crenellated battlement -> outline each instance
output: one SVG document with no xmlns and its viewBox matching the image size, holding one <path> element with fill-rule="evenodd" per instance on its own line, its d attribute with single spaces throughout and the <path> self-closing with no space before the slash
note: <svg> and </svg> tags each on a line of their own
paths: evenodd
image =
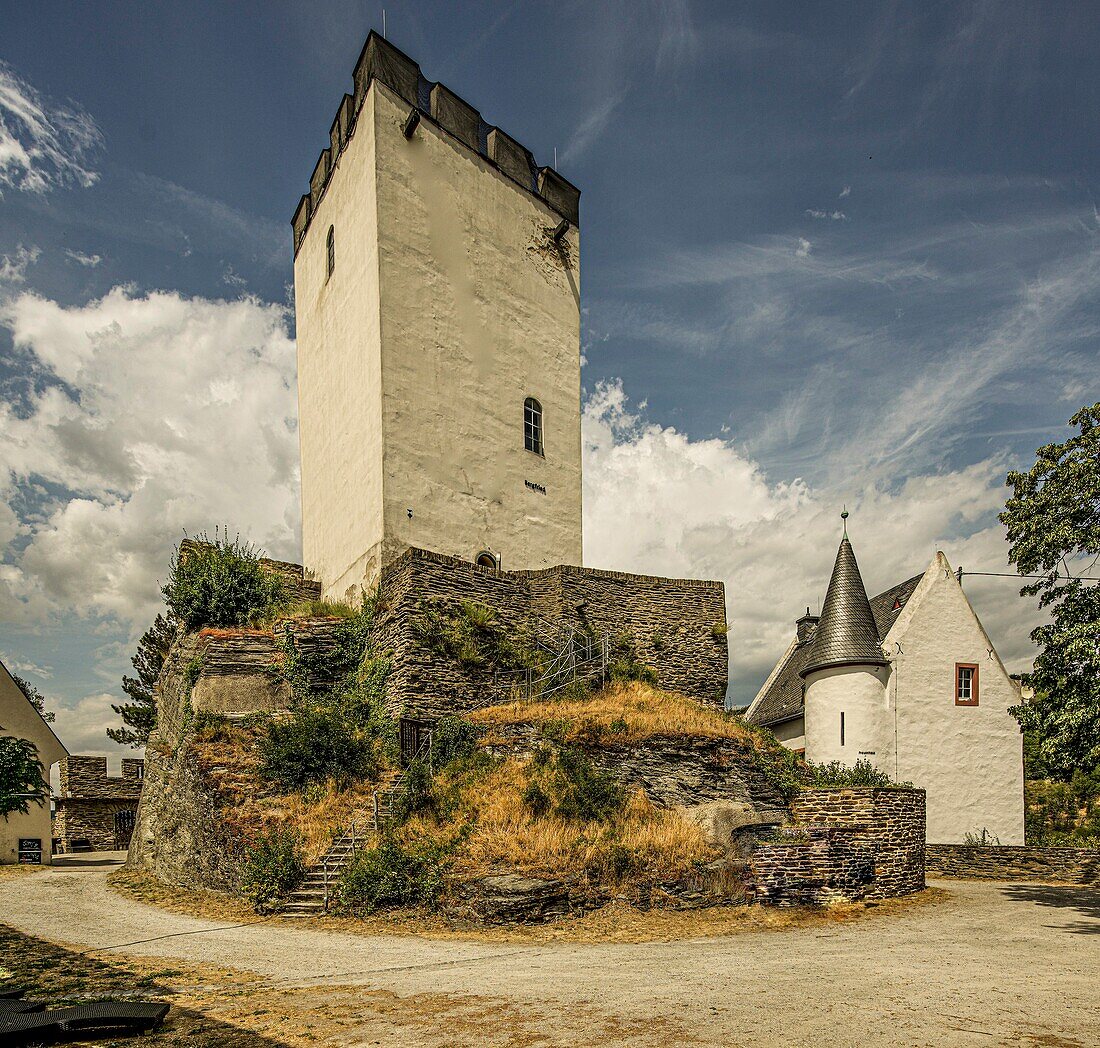
<svg viewBox="0 0 1100 1048">
<path fill-rule="evenodd" d="M 417 63 L 372 30 L 353 71 L 353 93 L 344 95 L 330 129 L 329 144 L 320 155 L 309 182 L 309 192 L 302 196 L 292 219 L 295 256 L 298 251 L 340 155 L 354 132 L 356 120 L 372 80 L 378 80 L 408 103 L 419 119 L 428 119 L 524 189 L 537 196 L 573 225 L 579 225 L 579 190 L 550 166 L 539 167 L 530 151 L 500 129 L 485 122 L 478 111 L 441 83 L 426 80 Z"/>
</svg>

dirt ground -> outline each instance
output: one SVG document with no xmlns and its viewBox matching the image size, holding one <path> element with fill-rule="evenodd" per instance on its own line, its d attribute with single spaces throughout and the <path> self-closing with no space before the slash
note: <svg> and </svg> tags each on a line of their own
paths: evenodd
<svg viewBox="0 0 1100 1048">
<path fill-rule="evenodd" d="M 643 1046 L 812 1044 L 817 1048 L 863 1045 L 1022 1045 L 1067 1048 L 1100 1044 L 1100 890 L 1065 886 L 941 881 L 938 895 L 921 904 L 872 911 L 852 919 L 736 928 L 737 934 L 718 934 L 713 924 L 670 926 L 660 942 L 505 941 L 466 936 L 434 937 L 324 929 L 307 923 L 199 917 L 145 905 L 109 887 L 110 860 L 93 858 L 85 864 L 0 880 L 0 920 L 12 930 L 0 934 L 0 965 L 37 992 L 80 996 L 132 986 L 140 994 L 171 1000 L 175 1007 L 165 1032 L 150 1043 L 178 1045 L 442 1045 L 535 1046 L 614 1044 Z"/>
</svg>

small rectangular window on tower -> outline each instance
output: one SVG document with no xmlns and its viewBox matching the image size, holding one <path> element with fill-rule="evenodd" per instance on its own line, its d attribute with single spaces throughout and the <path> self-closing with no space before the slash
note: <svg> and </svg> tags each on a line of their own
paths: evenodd
<svg viewBox="0 0 1100 1048">
<path fill-rule="evenodd" d="M 842 710 L 840 713 L 840 745 L 845 746 L 845 714 Z"/>
<path fill-rule="evenodd" d="M 978 682 L 978 666 L 974 664 L 955 663 L 955 704 L 961 706 L 975 706 L 979 705 Z"/>
</svg>

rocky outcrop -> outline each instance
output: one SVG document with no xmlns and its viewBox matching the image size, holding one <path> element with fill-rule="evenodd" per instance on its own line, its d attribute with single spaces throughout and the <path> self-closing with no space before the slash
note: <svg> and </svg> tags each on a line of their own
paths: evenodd
<svg viewBox="0 0 1100 1048">
<path fill-rule="evenodd" d="M 307 687 L 322 689 L 334 684 L 330 661 L 325 656 L 335 648 L 340 620 L 326 615 L 277 620 L 272 630 L 237 628 L 204 629 L 197 634 L 196 665 L 198 672 L 191 695 L 193 710 L 224 715 L 240 715 L 257 712 L 278 712 L 288 708 L 292 700 L 291 688 L 280 672 L 287 643 L 293 644 L 299 655 L 299 670 Z"/>
<path fill-rule="evenodd" d="M 611 774 L 627 785 L 641 787 L 652 802 L 665 807 L 693 807 L 715 801 L 731 802 L 740 806 L 741 825 L 764 822 L 779 823 L 788 819 L 787 804 L 780 787 L 768 777 L 751 743 L 738 739 L 720 739 L 680 736 L 654 736 L 634 743 L 575 743 L 598 768 Z M 528 756 L 546 742 L 538 727 L 528 724 L 493 726 L 487 747 L 491 753 Z M 728 808 L 726 817 L 734 821 L 738 817 Z"/>
<path fill-rule="evenodd" d="M 227 825 L 219 783 L 200 764 L 191 745 L 194 735 L 189 696 L 192 681 L 188 671 L 198 657 L 203 643 L 197 635 L 184 635 L 175 642 L 166 659 L 158 685 L 158 725 L 147 745 L 145 774 L 126 866 L 151 873 L 162 882 L 207 890 L 236 891 L 240 881 L 240 849 Z"/>
</svg>

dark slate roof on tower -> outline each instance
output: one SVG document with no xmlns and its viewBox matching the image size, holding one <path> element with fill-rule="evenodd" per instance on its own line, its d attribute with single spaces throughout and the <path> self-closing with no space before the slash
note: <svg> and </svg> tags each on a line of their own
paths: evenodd
<svg viewBox="0 0 1100 1048">
<path fill-rule="evenodd" d="M 819 622 L 815 630 L 810 650 L 801 672 L 802 677 L 814 670 L 833 666 L 853 664 L 885 664 L 876 624 L 850 541 L 845 533 L 841 542 L 828 587 Z"/>
<path fill-rule="evenodd" d="M 803 671 L 809 662 L 815 635 L 811 634 L 805 641 L 793 643 L 777 665 L 770 682 L 748 720 L 757 725 L 775 725 L 801 716 L 803 711 Z M 897 617 L 912 595 L 924 575 L 920 574 L 896 585 L 875 596 L 869 601 L 879 643 L 884 640 Z"/>
</svg>

